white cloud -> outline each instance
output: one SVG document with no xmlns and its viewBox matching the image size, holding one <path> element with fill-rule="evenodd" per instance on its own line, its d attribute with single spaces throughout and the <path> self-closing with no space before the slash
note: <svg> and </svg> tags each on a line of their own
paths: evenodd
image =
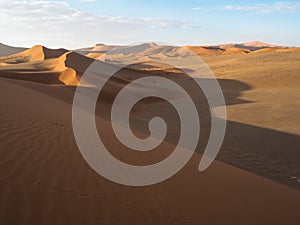
<svg viewBox="0 0 300 225">
<path fill-rule="evenodd" d="M 10 1 L 4 2 L 0 1 L 0 34 L 2 42 L 15 43 L 19 45 L 23 43 L 37 44 L 38 43 L 45 43 L 51 46 L 55 46 L 78 47 L 82 45 L 100 42 L 116 43 L 133 42 L 144 40 L 151 40 L 155 35 L 153 33 L 166 32 L 173 28 L 180 29 L 193 28 L 194 24 L 191 24 L 187 21 L 174 18 L 160 18 L 156 17 L 148 18 L 136 18 L 109 16 L 89 13 L 73 8 L 66 2 L 54 1 Z"/>
<path fill-rule="evenodd" d="M 192 10 L 197 11 L 202 9 L 202 7 L 193 7 Z"/>
<path fill-rule="evenodd" d="M 300 3 L 298 2 L 275 2 L 277 3 L 269 4 L 263 4 L 243 5 L 228 5 L 223 7 L 223 10 L 234 11 L 246 11 L 251 12 L 264 14 L 279 13 L 287 13 L 291 12 L 300 11 Z"/>
<path fill-rule="evenodd" d="M 79 1 L 84 3 L 85 2 L 95 2 L 97 0 L 81 0 Z"/>
</svg>

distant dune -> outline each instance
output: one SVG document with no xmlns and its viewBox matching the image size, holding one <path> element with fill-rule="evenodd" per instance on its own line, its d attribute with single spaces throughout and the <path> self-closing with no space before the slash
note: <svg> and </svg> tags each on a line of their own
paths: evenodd
<svg viewBox="0 0 300 225">
<path fill-rule="evenodd" d="M 223 49 L 215 48 L 206 47 L 196 46 L 186 46 L 186 48 L 190 50 L 196 54 L 201 56 L 202 55 L 213 55 L 220 54 L 224 53 L 224 50 Z"/>
<path fill-rule="evenodd" d="M 280 47 L 278 46 L 273 44 L 269 44 L 262 42 L 258 41 L 254 41 L 252 42 L 248 42 L 240 44 L 247 47 L 255 47 L 259 48 L 270 47 Z"/>
<path fill-rule="evenodd" d="M 96 58 L 100 56 L 104 53 L 115 48 L 116 46 L 112 45 L 96 44 L 96 45 L 92 47 L 82 48 L 74 51 L 80 54 L 85 55 L 92 58 Z"/>
<path fill-rule="evenodd" d="M 251 52 L 251 50 L 246 48 L 234 47 L 234 45 L 231 45 L 229 44 L 225 46 L 221 46 L 213 47 L 214 46 L 207 47 L 189 46 L 187 46 L 188 49 L 192 51 L 196 54 L 200 56 L 207 56 L 227 54 L 243 54 Z"/>
<path fill-rule="evenodd" d="M 6 56 L 18 53 L 19 52 L 26 50 L 26 48 L 13 47 L 11 46 L 5 45 L 1 43 L 0 44 L 0 57 L 2 56 Z"/>
<path fill-rule="evenodd" d="M 300 51 L 300 48 L 276 48 L 273 47 L 269 48 L 265 48 L 254 51 L 251 53 L 256 53 L 271 52 L 289 52 Z"/>
<path fill-rule="evenodd" d="M 288 47 L 273 45 L 275 44 L 269 44 L 262 42 L 258 41 L 255 41 L 251 42 L 240 43 L 222 44 L 216 45 L 213 47 L 218 47 L 225 50 L 237 48 L 242 50 L 243 49 L 245 50 L 243 51 L 249 52 L 263 49 L 268 48 L 275 48 L 277 49 L 288 48 Z M 235 53 L 234 51 L 233 53 Z"/>
<path fill-rule="evenodd" d="M 81 54 L 94 59 L 105 59 L 107 60 L 116 61 L 123 56 L 117 54 L 121 53 L 129 56 L 131 60 L 133 60 L 132 56 L 134 53 L 136 58 L 138 55 L 144 58 L 146 62 L 152 58 L 157 58 L 165 56 L 176 55 L 180 55 L 180 46 L 170 46 L 158 45 L 155 43 L 151 42 L 132 46 L 116 46 L 100 44 L 90 47 L 76 50 L 77 53 Z M 291 47 L 279 46 L 265 43 L 258 41 L 252 42 L 240 43 L 232 44 L 222 44 L 210 46 L 182 46 L 188 49 L 200 56 L 210 56 L 221 55 L 240 54 L 255 53 L 272 51 L 281 52 L 286 52 L 297 51 L 299 48 Z"/>
<path fill-rule="evenodd" d="M 231 48 L 226 49 L 224 53 L 222 54 L 243 54 L 251 52 L 251 51 L 250 49 L 235 47 Z"/>
</svg>

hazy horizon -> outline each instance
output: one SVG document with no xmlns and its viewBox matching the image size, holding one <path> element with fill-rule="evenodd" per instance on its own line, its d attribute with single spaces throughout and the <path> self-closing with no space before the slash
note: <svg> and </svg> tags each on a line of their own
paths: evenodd
<svg viewBox="0 0 300 225">
<path fill-rule="evenodd" d="M 175 44 L 162 42 L 156 41 L 148 41 L 133 43 L 127 43 L 129 44 L 123 43 L 106 43 L 100 42 L 96 43 L 92 43 L 89 45 L 80 46 L 73 48 L 68 48 L 64 46 L 49 46 L 45 44 L 37 43 L 33 45 L 11 45 L 7 43 L 0 42 L 0 44 L 5 45 L 11 47 L 26 48 L 30 48 L 34 46 L 39 45 L 49 48 L 57 49 L 59 48 L 63 48 L 71 50 L 74 50 L 84 48 L 92 47 L 98 45 L 102 45 L 111 46 L 109 45 L 116 46 L 131 46 L 142 44 L 153 43 L 164 46 L 164 45 L 169 46 L 203 46 L 205 47 L 222 45 L 231 44 L 244 44 L 254 42 L 259 42 L 264 43 L 268 45 L 275 45 L 279 47 L 288 47 L 295 48 L 300 46 L 290 46 L 281 44 L 273 43 L 268 43 L 263 41 L 257 40 L 253 40 L 255 41 L 235 42 L 219 43 L 205 44 L 193 45 L 189 45 L 189 43 L 181 45 L 177 45 Z"/>
</svg>

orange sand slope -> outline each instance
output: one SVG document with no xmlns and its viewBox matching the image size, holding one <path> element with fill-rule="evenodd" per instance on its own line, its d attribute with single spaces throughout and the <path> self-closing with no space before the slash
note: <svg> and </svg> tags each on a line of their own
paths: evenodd
<svg viewBox="0 0 300 225">
<path fill-rule="evenodd" d="M 86 66 L 93 61 L 85 57 L 74 52 L 71 52 L 64 49 L 52 50 L 38 45 L 19 53 L 12 55 L 8 56 L 0 57 L 0 73 L 2 77 L 13 78 L 30 81 L 48 84 L 55 84 L 78 85 L 78 75 L 82 75 L 82 74 L 86 68 L 85 66 L 81 66 L 81 61 L 85 62 Z"/>
<path fill-rule="evenodd" d="M 106 180 L 94 172 L 81 156 L 74 139 L 72 128 L 72 103 L 76 84 L 86 69 L 94 60 L 71 51 L 61 50 L 51 50 L 41 46 L 35 47 L 12 56 L 0 58 L 0 144 L 0 224 L 109 224 L 171 224 L 207 224 L 280 225 L 284 224 L 295 225 L 299 224 L 300 192 L 296 190 L 216 160 L 206 172 L 199 173 L 197 169 L 201 155 L 196 152 L 191 161 L 177 175 L 166 181 L 152 186 L 136 188 L 119 185 Z M 261 80 L 250 76 L 254 72 L 240 66 L 257 59 L 257 55 L 266 53 L 207 56 L 206 60 L 219 77 L 229 109 L 229 120 L 248 120 L 240 122 L 263 126 L 247 116 L 247 112 L 242 110 L 242 115 L 238 113 L 244 104 L 262 92 Z M 133 153 L 114 139 L 109 120 L 105 116 L 105 111 L 112 105 L 114 87 L 121 88 L 129 82 L 125 79 L 152 73 L 166 75 L 165 70 L 143 71 L 124 69 L 117 74 L 115 79 L 110 80 L 105 93 L 107 98 L 97 110 L 96 120 L 101 137 L 112 150 L 124 161 L 139 162 L 141 155 Z M 250 125 L 245 128 L 229 122 L 224 150 L 233 150 L 238 140 L 248 140 Z M 133 120 L 146 122 L 152 110 L 164 111 L 167 107 L 165 102 L 146 103 L 133 116 Z M 145 160 L 160 159 L 173 145 L 171 140 L 163 143 L 159 152 L 156 151 Z M 257 141 L 273 138 L 273 133 L 257 127 L 252 138 Z M 277 139 L 289 143 L 298 143 L 296 130 L 293 137 L 277 132 Z M 262 118 L 260 101 L 269 101 L 270 106 L 274 104 L 270 99 L 257 99 L 258 103 L 254 107 Z M 280 54 L 287 54 L 275 52 L 263 57 L 280 60 Z M 247 143 L 249 149 L 261 148 L 251 138 Z M 271 127 L 268 122 L 264 126 L 275 130 L 292 129 L 289 127 Z M 151 46 L 141 51 L 157 51 L 158 47 Z M 299 82 L 295 79 L 286 79 L 284 84 Z M 239 154 L 236 158 L 241 161 L 243 157 L 249 159 L 246 154 Z M 280 86 L 280 81 L 275 80 L 285 78 L 278 76 L 272 83 Z M 268 80 L 266 72 L 263 80 L 268 88 Z M 246 91 L 247 100 L 239 99 Z M 275 105 L 276 112 L 282 110 L 280 105 Z M 248 96 L 246 90 L 256 87 Z M 275 91 L 279 95 L 282 89 L 278 87 Z M 175 53 L 168 49 L 163 54 Z M 233 67 L 222 67 L 233 62 Z M 241 68 L 246 70 L 244 77 Z M 242 80 L 237 82 L 229 78 Z M 175 122 L 171 116 L 171 122 Z"/>
<path fill-rule="evenodd" d="M 299 51 L 299 48 L 291 47 L 276 46 L 276 45 L 264 43 L 259 41 L 253 41 L 255 42 L 250 42 L 239 44 L 222 44 L 213 46 L 205 47 L 206 51 L 202 51 L 204 47 L 196 46 L 187 46 L 187 48 L 199 55 L 202 56 L 214 55 L 227 54 L 235 54 L 240 53 L 238 54 L 253 53 L 258 53 L 267 51 L 282 52 L 288 52 Z"/>
</svg>

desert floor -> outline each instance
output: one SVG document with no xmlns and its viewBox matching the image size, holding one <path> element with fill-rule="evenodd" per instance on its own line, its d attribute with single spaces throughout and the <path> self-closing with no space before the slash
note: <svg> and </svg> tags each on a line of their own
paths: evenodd
<svg viewBox="0 0 300 225">
<path fill-rule="evenodd" d="M 141 225 L 165 224 L 266 225 L 299 224 L 300 192 L 300 120 L 299 116 L 300 102 L 300 51 L 240 53 L 201 56 L 216 75 L 224 93 L 228 112 L 228 120 L 226 136 L 218 158 L 209 169 L 202 173 L 197 170 L 201 155 L 201 150 L 207 137 L 209 122 L 203 122 L 204 131 L 197 150 L 192 159 L 181 171 L 171 178 L 161 183 L 146 187 L 130 187 L 117 184 L 105 179 L 92 170 L 80 153 L 75 141 L 72 128 L 72 104 L 75 90 L 81 75 L 94 60 L 76 53 L 63 50 L 49 50 L 40 45 L 12 56 L 0 57 L 0 224 L 18 225 L 51 224 L 71 225 L 78 224 Z M 120 71 L 107 85 L 96 109 L 96 122 L 100 135 L 115 157 L 133 164 L 145 164 L 154 162 L 167 156 L 175 145 L 177 134 L 171 132 L 158 150 L 143 156 L 139 153 L 123 153 L 129 150 L 115 139 L 108 116 L 115 92 L 134 79 L 142 75 L 157 74 L 168 76 L 176 75 L 179 82 L 189 88 L 190 80 L 176 70 L 139 70 L 127 68 Z M 132 118 L 132 128 L 139 134 L 145 134 L 145 125 L 150 117 L 158 112 L 167 115 L 167 123 L 176 128 L 178 124 L 178 119 L 167 102 L 151 99 L 136 106 Z M 201 98 L 197 98 L 198 105 L 204 119 L 209 118 L 205 101 Z"/>
</svg>

